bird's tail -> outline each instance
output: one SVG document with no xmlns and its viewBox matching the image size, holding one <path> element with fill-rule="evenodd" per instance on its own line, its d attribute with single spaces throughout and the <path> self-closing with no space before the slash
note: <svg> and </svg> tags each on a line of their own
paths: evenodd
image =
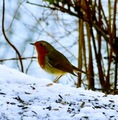
<svg viewBox="0 0 118 120">
<path fill-rule="evenodd" d="M 76 67 L 72 65 L 74 71 L 78 73 L 83 73 L 87 75 L 88 76 L 93 78 L 91 75 L 84 71 L 79 69 L 79 68 Z"/>
</svg>

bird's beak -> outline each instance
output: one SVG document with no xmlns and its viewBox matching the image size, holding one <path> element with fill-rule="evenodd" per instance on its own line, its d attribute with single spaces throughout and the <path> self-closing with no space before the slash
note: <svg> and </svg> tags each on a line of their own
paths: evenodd
<svg viewBox="0 0 118 120">
<path fill-rule="evenodd" d="M 30 43 L 32 45 L 36 45 L 34 43 Z"/>
</svg>

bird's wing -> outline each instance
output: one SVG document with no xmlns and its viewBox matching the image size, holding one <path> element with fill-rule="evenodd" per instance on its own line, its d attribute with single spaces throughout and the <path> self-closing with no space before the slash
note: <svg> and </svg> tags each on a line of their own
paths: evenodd
<svg viewBox="0 0 118 120">
<path fill-rule="evenodd" d="M 72 65 L 71 64 L 68 60 L 64 55 L 57 51 L 53 51 L 52 53 L 48 54 L 47 53 L 46 59 L 49 65 L 57 69 L 61 70 L 65 72 L 70 72 L 68 73 L 74 74 L 73 71 Z"/>
</svg>

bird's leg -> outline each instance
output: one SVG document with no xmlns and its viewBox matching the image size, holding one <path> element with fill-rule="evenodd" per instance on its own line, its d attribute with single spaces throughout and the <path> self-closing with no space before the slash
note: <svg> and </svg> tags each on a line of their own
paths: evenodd
<svg viewBox="0 0 118 120">
<path fill-rule="evenodd" d="M 64 75 L 59 75 L 61 76 L 57 76 L 53 82 L 56 83 L 58 83 L 59 79 Z"/>
</svg>

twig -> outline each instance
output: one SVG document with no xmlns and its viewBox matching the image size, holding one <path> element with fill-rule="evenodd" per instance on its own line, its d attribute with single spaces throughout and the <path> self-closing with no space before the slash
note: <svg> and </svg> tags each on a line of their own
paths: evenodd
<svg viewBox="0 0 118 120">
<path fill-rule="evenodd" d="M 22 61 L 21 56 L 19 52 L 15 46 L 13 45 L 7 37 L 5 31 L 4 27 L 4 23 L 5 9 L 5 0 L 3 0 L 3 5 L 2 18 L 2 31 L 5 38 L 8 43 L 16 52 L 19 58 L 20 63 L 21 67 L 21 71 L 24 72 L 23 64 Z"/>
<path fill-rule="evenodd" d="M 19 58 L 10 58 L 6 59 L 0 59 L 0 62 L 12 60 L 19 60 Z M 32 59 L 36 59 L 38 57 L 22 57 L 21 60 Z"/>
<path fill-rule="evenodd" d="M 24 105 L 29 105 L 29 103 L 27 103 L 23 100 L 19 97 L 21 96 L 18 96 L 13 99 L 16 99 L 18 101 L 20 102 L 18 103 L 22 103 Z"/>
<path fill-rule="evenodd" d="M 27 1 L 27 3 L 33 5 L 45 8 L 48 8 L 54 10 L 59 10 L 63 12 L 67 13 L 76 17 L 77 17 L 79 16 L 75 13 L 67 9 L 56 4 L 55 7 L 43 5 L 37 4 Z"/>
</svg>

